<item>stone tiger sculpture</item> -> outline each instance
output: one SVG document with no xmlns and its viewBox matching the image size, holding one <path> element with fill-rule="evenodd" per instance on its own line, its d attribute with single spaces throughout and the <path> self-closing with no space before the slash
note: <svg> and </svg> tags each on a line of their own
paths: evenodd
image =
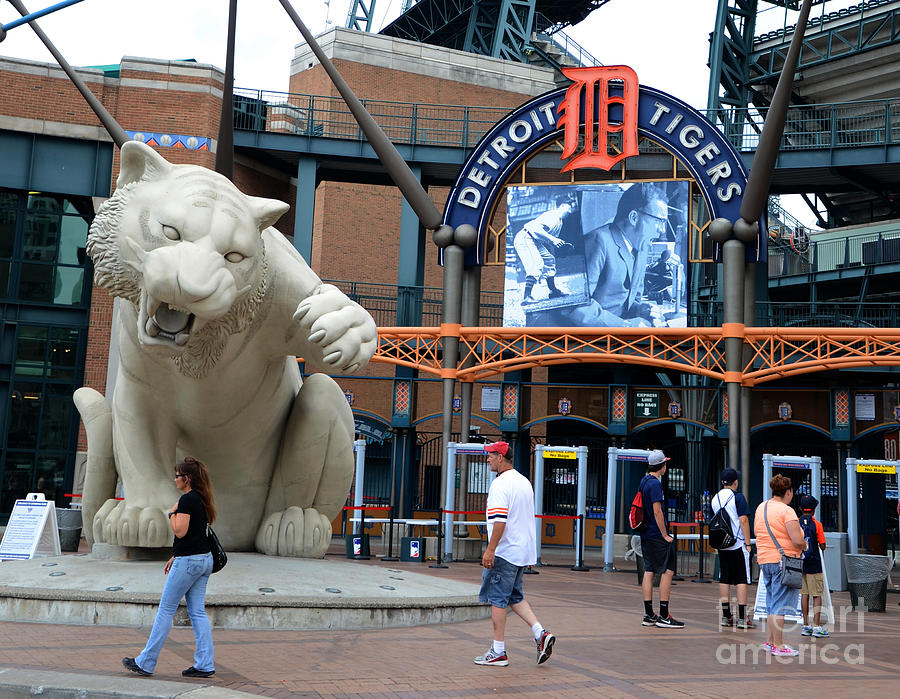
<svg viewBox="0 0 900 699">
<path fill-rule="evenodd" d="M 353 373 L 374 354 L 378 332 L 370 315 L 333 286 L 322 283 L 288 241 L 271 226 L 289 207 L 282 202 L 243 195 L 227 178 L 199 166 L 173 165 L 143 143 L 129 142 L 121 148 L 121 168 L 114 195 L 101 207 L 90 230 L 87 249 L 95 264 L 95 282 L 123 300 L 114 318 L 119 360 L 111 406 L 100 393 L 84 386 L 73 396 L 89 438 L 83 504 L 88 541 L 140 547 L 162 547 L 172 543 L 166 514 L 179 495 L 173 484 L 173 464 L 184 453 L 198 457 L 209 466 L 220 516 L 215 529 L 225 548 L 289 556 L 322 557 L 331 540 L 331 522 L 345 501 L 352 479 L 354 422 L 344 394 L 331 378 L 318 372 L 302 382 L 295 356 L 302 356 L 310 368 Z M 124 501 L 114 500 L 117 474 L 123 485 Z"/>
</svg>

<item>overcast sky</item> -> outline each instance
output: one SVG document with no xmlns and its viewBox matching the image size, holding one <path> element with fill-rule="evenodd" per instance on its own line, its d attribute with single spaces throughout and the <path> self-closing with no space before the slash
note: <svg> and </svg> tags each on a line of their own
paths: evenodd
<svg viewBox="0 0 900 699">
<path fill-rule="evenodd" d="M 228 0 L 85 0 L 39 20 L 43 29 L 71 63 L 79 66 L 116 64 L 126 55 L 167 59 L 192 58 L 224 68 Z M 670 93 L 699 108 L 705 108 L 708 88 L 708 37 L 714 26 L 717 0 L 614 0 L 567 33 L 603 64 L 628 64 L 636 70 L 641 83 Z M 299 34 L 277 0 L 239 0 L 236 61 L 236 86 L 286 92 L 290 63 Z M 314 35 L 325 30 L 327 21 L 343 27 L 353 0 L 293 0 L 294 6 Z M 26 26 L 12 29 L 0 47 L 0 54 L 49 62 L 53 59 Z M 374 0 L 376 29 L 398 14 L 403 0 Z M 761 16 L 760 25 L 782 26 L 785 12 L 762 3 L 768 10 Z M 0 24 L 20 17 L 9 3 L 0 0 Z M 28 0 L 26 7 L 33 11 L 52 5 L 57 0 Z M 843 0 L 832 0 L 827 5 L 841 6 Z"/>
</svg>

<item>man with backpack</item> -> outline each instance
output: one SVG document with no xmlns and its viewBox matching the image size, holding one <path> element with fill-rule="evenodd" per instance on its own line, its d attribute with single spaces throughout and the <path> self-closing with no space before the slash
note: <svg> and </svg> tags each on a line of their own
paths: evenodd
<svg viewBox="0 0 900 699">
<path fill-rule="evenodd" d="M 641 481 L 639 492 L 641 499 L 642 513 L 640 531 L 642 554 L 645 568 L 642 583 L 644 606 L 643 626 L 677 629 L 684 628 L 684 623 L 673 618 L 669 612 L 669 601 L 672 582 L 676 567 L 676 554 L 673 536 L 668 533 L 664 495 L 661 480 L 666 470 L 666 462 L 670 459 L 660 450 L 652 450 L 648 456 L 647 468 L 648 472 Z M 655 574 L 661 574 L 659 586 L 660 612 L 657 616 L 653 610 L 653 581 Z"/>
<path fill-rule="evenodd" d="M 710 533 L 710 541 L 713 546 L 718 545 L 714 538 L 714 527 L 729 527 L 730 531 L 723 532 L 722 540 L 729 544 L 718 549 L 719 563 L 719 588 L 722 612 L 720 623 L 723 627 L 735 626 L 740 629 L 755 629 L 755 624 L 746 617 L 748 586 L 750 582 L 750 568 L 751 540 L 749 522 L 749 507 L 745 496 L 737 491 L 739 474 L 734 468 L 727 468 L 722 471 L 720 479 L 722 487 L 710 501 L 713 512 Z M 731 585 L 737 587 L 738 619 L 734 619 L 731 609 L 730 594 Z"/>
</svg>

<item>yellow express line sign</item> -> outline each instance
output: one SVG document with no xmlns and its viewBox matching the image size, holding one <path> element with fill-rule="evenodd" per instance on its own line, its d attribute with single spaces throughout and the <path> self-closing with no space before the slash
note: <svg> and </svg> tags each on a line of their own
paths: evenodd
<svg viewBox="0 0 900 699">
<path fill-rule="evenodd" d="M 889 474 L 896 474 L 896 466 L 885 464 L 858 464 L 856 469 L 858 473 Z"/>
<path fill-rule="evenodd" d="M 576 460 L 576 454 L 574 451 L 552 450 L 547 450 L 545 449 L 543 453 L 545 459 L 550 458 L 565 459 Z"/>
</svg>

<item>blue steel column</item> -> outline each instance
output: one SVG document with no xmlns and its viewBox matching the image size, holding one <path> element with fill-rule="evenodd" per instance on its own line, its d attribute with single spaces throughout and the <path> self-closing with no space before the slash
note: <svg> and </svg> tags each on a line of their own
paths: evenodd
<svg viewBox="0 0 900 699">
<path fill-rule="evenodd" d="M 406 327 L 421 325 L 422 299 L 422 287 L 424 279 L 425 253 L 425 230 L 414 210 L 405 198 L 402 198 L 399 245 L 398 250 L 398 300 L 396 318 L 396 325 Z M 416 180 L 421 181 L 421 168 L 417 166 L 409 166 Z"/>
<path fill-rule="evenodd" d="M 375 6 L 375 0 L 370 0 L 366 2 L 363 0 L 354 0 L 353 4 L 349 10 L 346 24 L 346 28 L 361 31 L 369 32 L 371 29 L 373 14 Z"/>
<path fill-rule="evenodd" d="M 425 244 L 425 230 L 414 210 L 404 196 L 402 200 L 398 257 L 396 326 L 411 327 L 422 325 L 422 287 L 424 279 Z M 411 511 L 413 494 L 411 486 L 413 474 L 415 433 L 414 428 L 398 430 L 402 438 L 402 448 L 393 450 L 395 462 L 391 465 L 392 473 L 399 474 L 398 511 L 401 517 Z M 411 379 L 414 383 L 417 372 L 409 367 L 396 366 L 394 379 Z M 415 178 L 421 182 L 421 167 L 411 166 L 411 170 Z M 415 414 L 414 406 L 410 404 L 410 417 Z M 410 397 L 411 403 L 416 392 L 412 389 Z M 395 428 L 395 439 L 401 439 L 397 432 Z"/>
<path fill-rule="evenodd" d="M 298 164 L 297 177 L 297 190 L 294 217 L 294 246 L 307 262 L 311 263 L 315 201 L 317 161 L 315 159 L 301 156 Z"/>
</svg>

